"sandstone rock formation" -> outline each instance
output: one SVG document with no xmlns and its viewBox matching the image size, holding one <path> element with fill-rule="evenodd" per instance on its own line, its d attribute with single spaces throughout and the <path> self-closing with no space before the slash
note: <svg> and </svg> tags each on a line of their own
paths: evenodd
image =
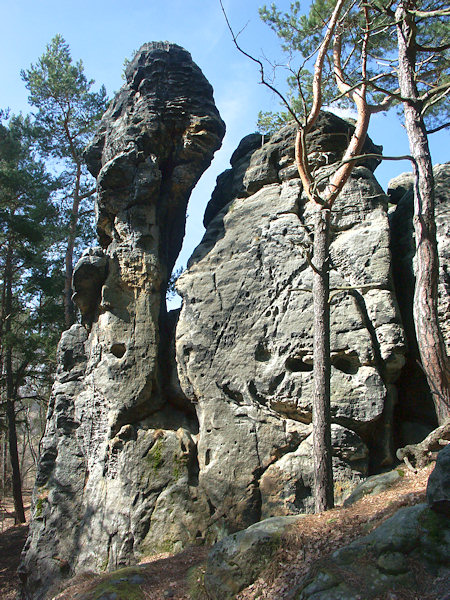
<svg viewBox="0 0 450 600">
<path fill-rule="evenodd" d="M 136 561 L 137 556 L 188 542 L 204 531 L 208 505 L 198 494 L 196 486 L 198 469 L 194 436 L 199 428 L 193 405 L 173 386 L 165 384 L 170 378 L 170 334 L 174 320 L 165 313 L 165 288 L 183 240 L 187 203 L 191 191 L 221 143 L 225 128 L 213 101 L 212 89 L 186 50 L 167 42 L 144 44 L 126 70 L 126 82 L 105 113 L 97 135 L 87 151 L 87 163 L 98 184 L 96 211 L 100 247 L 85 252 L 74 273 L 75 300 L 82 314 L 82 323 L 73 326 L 63 334 L 59 347 L 58 370 L 50 404 L 34 498 L 33 519 L 20 570 L 26 598 L 41 598 L 48 586 L 60 578 L 85 569 L 96 570 L 113 569 Z"/>
<path fill-rule="evenodd" d="M 293 156 L 294 128 L 287 126 L 263 145 L 261 136 L 255 134 L 244 138 L 231 159 L 232 168 L 220 176 L 205 216 L 206 233 L 177 285 L 184 301 L 177 329 L 177 359 L 181 385 L 186 395 L 196 406 L 200 426 L 198 446 L 199 484 L 206 493 L 212 514 L 229 531 L 239 530 L 264 517 L 309 511 L 312 507 L 311 487 L 313 478 L 310 435 L 312 380 L 312 321 L 311 270 L 307 258 L 311 242 L 311 210 L 303 195 Z M 334 459 L 337 498 L 366 474 L 369 464 L 388 464 L 392 459 L 390 441 L 395 390 L 394 383 L 404 363 L 405 350 L 401 323 L 393 290 L 390 264 L 387 198 L 371 173 L 376 164 L 368 159 L 357 166 L 337 202 L 333 218 L 331 287 L 364 286 L 358 290 L 333 292 L 331 322 L 332 348 L 332 404 Z M 320 177 L 341 156 L 349 135 L 349 124 L 333 115 L 323 114 L 310 139 L 311 158 Z M 364 150 L 374 152 L 370 140 Z"/>
<path fill-rule="evenodd" d="M 434 511 L 442 513 L 450 518 L 450 442 L 446 447 L 439 452 L 437 458 L 435 467 L 428 480 L 427 493 L 427 500 L 429 505 Z"/>
<path fill-rule="evenodd" d="M 415 246 L 413 224 L 414 207 L 413 184 L 413 173 L 404 173 L 389 182 L 388 196 L 391 202 L 397 206 L 390 216 L 391 242 L 394 282 L 408 346 L 407 363 L 398 382 L 399 396 L 397 419 L 401 424 L 401 437 L 398 445 L 418 443 L 437 425 L 433 403 L 428 385 L 423 372 L 418 365 L 419 356 L 413 318 L 413 302 L 415 278 L 414 273 L 414 264 Z M 441 328 L 447 347 L 450 347 L 450 276 L 449 272 L 450 256 L 450 203 L 449 199 L 450 171 L 450 163 L 434 166 L 435 188 L 435 207 L 437 238 L 440 269 L 438 288 L 438 308 Z"/>
<path fill-rule="evenodd" d="M 63 333 L 58 352 L 59 366 L 50 405 L 35 493 L 32 525 L 20 569 L 26 597 L 39 600 L 51 582 L 84 569 L 103 571 L 135 563 L 140 556 L 164 550 L 176 550 L 193 541 L 214 540 L 266 518 L 301 514 L 312 510 L 311 402 L 312 384 L 311 208 L 305 198 L 294 162 L 293 127 L 287 126 L 267 140 L 255 133 L 244 138 L 231 159 L 231 168 L 220 176 L 205 214 L 206 232 L 177 286 L 184 299 L 180 315 L 165 312 L 165 290 L 182 242 L 188 195 L 220 144 L 225 128 L 213 103 L 212 90 L 186 51 L 170 43 L 146 44 L 127 68 L 127 80 L 108 110 L 86 157 L 90 170 L 98 178 L 97 223 L 99 246 L 85 251 L 75 270 L 73 284 L 82 322 Z M 391 273 L 391 254 L 410 233 L 396 235 L 391 245 L 388 217 L 388 199 L 372 175 L 378 161 L 362 158 L 335 204 L 333 218 L 331 294 L 333 456 L 336 500 L 343 500 L 360 480 L 393 461 L 393 419 L 399 374 L 404 375 L 406 346 Z M 351 124 L 324 112 L 309 137 L 310 158 L 318 178 L 324 177 L 341 156 L 351 132 Z M 367 140 L 364 153 L 377 153 L 380 149 Z M 413 249 L 398 249 L 398 257 L 407 255 L 411 265 Z M 401 221 L 402 198 L 392 220 Z"/>
<path fill-rule="evenodd" d="M 242 589 L 254 582 L 267 565 L 279 548 L 283 537 L 290 528 L 297 523 L 301 516 L 285 516 L 268 518 L 232 535 L 225 537 L 214 545 L 208 555 L 205 573 L 205 587 L 210 598 L 225 600 L 232 600 Z"/>
</svg>

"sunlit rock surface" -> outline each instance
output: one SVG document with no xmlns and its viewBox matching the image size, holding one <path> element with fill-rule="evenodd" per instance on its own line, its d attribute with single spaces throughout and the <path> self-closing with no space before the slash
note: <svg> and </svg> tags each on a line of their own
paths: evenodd
<svg viewBox="0 0 450 600">
<path fill-rule="evenodd" d="M 33 519 L 20 570 L 26 598 L 41 598 L 51 584 L 78 571 L 112 569 L 135 562 L 140 555 L 180 547 L 204 534 L 209 513 L 206 499 L 197 494 L 198 466 L 195 439 L 199 426 L 193 406 L 175 385 L 166 385 L 170 378 L 170 341 L 174 323 L 165 308 L 165 288 L 183 240 L 187 205 L 190 193 L 221 143 L 225 127 L 214 104 L 212 88 L 184 48 L 166 42 L 145 44 L 126 69 L 126 81 L 105 114 L 98 132 L 86 155 L 90 171 L 97 177 L 98 193 L 96 212 L 100 246 L 85 253 L 74 271 L 75 300 L 82 314 L 82 321 L 64 333 L 58 350 L 58 371 L 51 399 L 34 495 Z"/>
<path fill-rule="evenodd" d="M 205 216 L 206 233 L 177 285 L 184 301 L 177 329 L 177 360 L 181 384 L 186 395 L 196 406 L 200 426 L 198 447 L 199 481 L 216 513 L 228 530 L 236 531 L 264 517 L 310 510 L 313 473 L 310 435 L 312 388 L 312 271 L 308 261 L 312 234 L 312 212 L 304 195 L 294 162 L 294 129 L 286 126 L 265 143 L 259 135 L 246 136 L 231 159 L 232 168 L 220 176 Z M 391 463 L 392 412 L 396 393 L 393 385 L 403 365 L 405 351 L 403 333 L 392 285 L 387 198 L 372 174 L 373 158 L 357 166 L 334 206 L 333 223 L 331 286 L 332 409 L 336 492 L 338 498 L 367 472 L 368 465 Z M 319 177 L 341 156 L 349 137 L 349 123 L 324 113 L 311 137 L 311 159 Z M 377 150 L 368 139 L 364 152 Z"/>
</svg>

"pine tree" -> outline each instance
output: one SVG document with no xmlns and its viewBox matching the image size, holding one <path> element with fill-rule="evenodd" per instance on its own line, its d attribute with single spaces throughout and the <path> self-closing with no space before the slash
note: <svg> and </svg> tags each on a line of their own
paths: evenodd
<svg viewBox="0 0 450 600">
<path fill-rule="evenodd" d="M 37 109 L 35 124 L 39 131 L 39 146 L 44 156 L 56 159 L 63 169 L 60 175 L 61 187 L 63 222 L 66 237 L 64 301 L 66 328 L 75 321 L 75 309 L 72 300 L 72 279 L 75 247 L 92 213 L 92 209 L 87 202 L 95 192 L 95 185 L 84 164 L 83 151 L 94 132 L 107 105 L 106 91 L 103 85 L 98 92 L 90 90 L 95 82 L 86 78 L 82 61 L 73 62 L 68 44 L 60 35 L 56 35 L 36 64 L 20 73 L 30 93 L 28 102 Z"/>
<path fill-rule="evenodd" d="M 50 383 L 53 370 L 50 357 L 55 354 L 57 339 L 61 330 L 62 305 L 55 290 L 59 287 L 55 280 L 60 279 L 60 271 L 54 257 L 54 246 L 57 239 L 57 211 L 51 200 L 51 193 L 55 185 L 41 161 L 36 160 L 31 150 L 33 143 L 33 132 L 29 120 L 21 117 L 11 117 L 7 123 L 0 123 L 0 374 L 1 409 L 5 411 L 9 442 L 8 446 L 12 472 L 12 484 L 16 518 L 21 522 L 25 521 L 21 490 L 21 480 L 19 458 L 17 446 L 17 413 L 25 396 L 31 396 L 31 389 L 41 389 Z"/>
<path fill-rule="evenodd" d="M 403 112 L 415 177 L 414 195 L 415 199 L 416 280 L 414 300 L 414 317 L 417 340 L 422 366 L 428 381 L 439 423 L 443 423 L 450 415 L 450 364 L 439 324 L 437 305 L 438 260 L 434 208 L 434 183 L 428 135 L 450 126 L 450 9 L 444 0 L 368 0 L 361 9 L 359 4 L 348 2 L 345 8 L 345 17 L 340 26 L 338 51 L 345 66 L 346 80 L 353 89 L 365 83 L 369 100 L 385 107 L 395 106 Z M 300 66 L 290 77 L 291 94 L 290 103 L 293 111 L 299 111 L 309 99 L 307 82 L 311 81 L 311 68 L 308 56 L 320 42 L 322 30 L 336 4 L 336 0 L 314 0 L 307 15 L 301 15 L 299 2 L 293 2 L 289 12 L 280 12 L 274 4 L 261 8 L 260 15 L 283 41 L 284 49 L 300 58 Z M 324 62 L 322 77 L 322 95 L 324 103 L 344 106 L 348 98 L 344 95 L 336 93 L 332 74 L 335 69 L 333 55 L 336 50 L 335 45 Z M 266 132 L 282 121 L 292 119 L 292 114 L 287 110 L 280 115 L 268 113 L 260 114 L 260 125 Z M 365 74 L 363 80 L 357 66 L 359 53 L 354 50 L 362 47 L 365 29 L 369 37 Z M 363 14 L 370 11 L 370 19 L 364 27 Z"/>
</svg>

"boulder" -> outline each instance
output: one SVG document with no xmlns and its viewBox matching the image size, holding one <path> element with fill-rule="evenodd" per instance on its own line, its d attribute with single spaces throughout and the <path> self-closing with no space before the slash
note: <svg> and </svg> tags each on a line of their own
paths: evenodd
<svg viewBox="0 0 450 600">
<path fill-rule="evenodd" d="M 165 313 L 165 296 L 168 280 L 183 240 L 187 204 L 192 188 L 210 163 L 224 136 L 224 125 L 215 106 L 212 89 L 188 52 L 176 45 L 166 42 L 145 44 L 126 68 L 126 82 L 107 109 L 96 135 L 86 152 L 87 165 L 97 181 L 96 213 L 100 247 L 86 251 L 74 271 L 75 300 L 81 310 L 83 325 L 73 325 L 62 337 L 58 352 L 58 369 L 50 403 L 34 494 L 33 519 L 19 570 L 25 598 L 41 599 L 50 584 L 84 570 L 104 571 L 133 564 L 141 555 L 180 547 L 205 534 L 209 511 L 207 500 L 197 489 L 198 465 L 195 438 L 199 426 L 192 404 L 182 393 L 171 369 L 173 318 Z"/>
<path fill-rule="evenodd" d="M 275 553 L 282 542 L 283 534 L 301 517 L 295 516 L 273 517 L 255 524 L 244 530 L 227 537 L 215 544 L 208 555 L 205 574 L 205 587 L 209 597 L 213 600 L 230 600 L 244 588 L 254 582 Z"/>
<path fill-rule="evenodd" d="M 431 509 L 450 517 L 450 444 L 449 444 L 439 452 L 436 461 L 435 467 L 429 478 L 427 488 L 427 500 Z"/>
<path fill-rule="evenodd" d="M 394 484 L 400 480 L 404 475 L 402 469 L 395 469 L 395 470 L 384 473 L 374 475 L 366 479 L 359 484 L 346 499 L 344 502 L 345 507 L 350 506 L 365 496 L 370 495 L 375 495 L 389 489 Z"/>
</svg>

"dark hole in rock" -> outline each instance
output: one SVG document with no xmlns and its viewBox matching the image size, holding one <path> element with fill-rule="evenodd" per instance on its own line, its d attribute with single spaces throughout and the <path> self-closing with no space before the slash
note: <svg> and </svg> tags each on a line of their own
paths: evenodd
<svg viewBox="0 0 450 600">
<path fill-rule="evenodd" d="M 205 454 L 205 466 L 207 466 L 210 462 L 210 455 L 211 453 L 209 449 L 208 449 Z"/>
<path fill-rule="evenodd" d="M 295 357 L 291 357 L 286 360 L 285 365 L 287 371 L 292 372 L 311 372 L 313 369 L 313 365 L 305 362 L 301 358 Z"/>
<path fill-rule="evenodd" d="M 261 362 L 266 362 L 270 360 L 271 354 L 269 350 L 267 348 L 264 343 L 260 342 L 259 342 L 256 348 L 255 353 L 255 360 Z"/>
<path fill-rule="evenodd" d="M 126 349 L 125 344 L 121 343 L 115 343 L 111 346 L 110 350 L 112 354 L 118 358 L 122 358 L 125 353 Z"/>
<path fill-rule="evenodd" d="M 359 365 L 359 361 L 356 352 L 348 355 L 332 357 L 331 361 L 333 366 L 338 370 L 344 373 L 349 374 L 356 374 L 358 370 Z"/>
<path fill-rule="evenodd" d="M 74 364 L 73 350 L 66 350 L 63 354 L 63 368 L 65 371 L 69 371 Z"/>
</svg>

